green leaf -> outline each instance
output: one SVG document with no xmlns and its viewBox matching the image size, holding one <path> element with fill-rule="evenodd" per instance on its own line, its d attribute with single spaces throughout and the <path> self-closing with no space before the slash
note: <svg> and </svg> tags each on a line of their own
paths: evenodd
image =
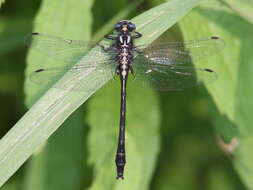
<svg viewBox="0 0 253 190">
<path fill-rule="evenodd" d="M 218 74 L 218 80 L 212 84 L 207 86 L 207 88 L 219 113 L 213 113 L 214 122 L 216 126 L 217 131 L 225 141 L 227 151 L 231 154 L 233 154 L 233 159 L 232 161 L 237 171 L 244 182 L 248 189 L 253 189 L 252 176 L 253 178 L 253 169 L 252 165 L 253 159 L 253 153 L 252 149 L 253 143 L 253 129 L 252 125 L 253 103 L 251 100 L 253 95 L 253 89 L 249 87 L 253 81 L 252 73 L 253 71 L 253 55 L 251 50 L 253 37 L 251 34 L 253 33 L 253 25 L 243 19 L 239 16 L 234 14 L 231 10 L 216 1 L 205 1 L 201 7 L 191 12 L 191 14 L 180 23 L 185 39 L 191 39 L 199 37 L 214 35 L 222 37 L 226 43 L 225 49 L 217 56 L 208 58 L 205 62 L 206 66 L 211 66 Z"/>
<path fill-rule="evenodd" d="M 82 85 L 84 91 L 79 93 L 61 90 L 54 88 L 50 88 L 32 107 L 8 133 L 0 140 L 0 186 L 34 153 L 64 121 L 65 119 L 94 93 L 111 78 L 104 79 L 102 73 L 97 72 L 90 70 L 85 70 L 78 79 L 74 80 L 73 75 L 67 73 L 56 83 L 61 84 L 70 81 L 72 86 Z M 151 42 L 157 38 L 165 31 L 179 20 L 195 6 L 198 2 L 198 0 L 188 0 L 183 2 L 181 1 L 173 0 L 154 8 L 140 15 L 132 20 L 137 26 L 137 30 L 146 36 L 137 41 L 137 44 L 146 44 Z M 46 33 L 45 27 L 51 27 L 55 29 L 54 34 L 58 34 L 58 22 L 54 25 L 37 16 L 36 24 L 43 23 L 36 29 Z M 35 55 L 31 52 L 29 55 L 28 61 L 36 62 L 40 67 L 43 62 L 40 55 Z M 59 11 L 52 13 L 45 11 L 48 19 L 56 19 L 66 15 L 61 11 Z M 38 94 L 34 87 L 27 84 L 26 90 L 30 95 L 34 96 Z M 75 3 L 67 8 L 73 9 L 82 7 L 79 3 Z M 65 33 L 72 31 L 72 27 L 66 27 L 64 31 L 59 30 Z M 64 2 L 58 6 L 59 10 L 66 8 Z M 81 61 L 86 60 L 86 61 L 95 59 L 97 58 L 84 57 Z M 53 7 L 57 5 L 58 1 L 51 1 L 50 7 L 51 5 Z M 65 21 L 65 26 L 70 26 L 76 22 L 69 23 Z M 35 68 L 35 66 L 27 69 L 27 74 Z M 34 101 L 33 98 L 26 101 L 30 103 Z M 69 20 L 75 16 L 73 15 L 69 15 Z"/>
</svg>

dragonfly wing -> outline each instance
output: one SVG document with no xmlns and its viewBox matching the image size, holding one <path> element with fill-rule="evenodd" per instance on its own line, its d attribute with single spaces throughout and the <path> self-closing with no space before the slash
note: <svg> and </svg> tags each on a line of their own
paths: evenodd
<svg viewBox="0 0 253 190">
<path fill-rule="evenodd" d="M 99 45 L 92 45 L 83 41 L 72 40 L 70 39 L 65 39 L 55 36 L 47 34 L 39 33 L 31 33 L 25 37 L 25 43 L 30 47 L 33 49 L 38 51 L 50 57 L 54 58 L 58 60 L 64 61 L 68 63 L 77 63 L 91 48 L 96 47 L 89 56 L 95 57 L 99 57 L 100 60 L 107 57 L 104 55 L 106 54 Z M 111 55 L 114 52 L 110 52 Z"/>
<path fill-rule="evenodd" d="M 141 46 L 137 46 L 137 48 L 141 54 L 152 61 L 157 63 L 160 64 L 165 64 L 170 65 L 190 63 L 193 61 L 196 61 L 202 58 L 210 56 L 221 51 L 225 45 L 223 40 L 217 37 L 210 37 L 208 38 L 207 38 L 195 40 L 184 42 L 172 42 L 168 43 L 156 44 L 148 46 L 143 45 Z"/>
<path fill-rule="evenodd" d="M 132 66 L 135 73 L 135 77 L 134 82 L 139 83 L 145 87 L 150 87 L 156 90 L 163 91 L 176 90 L 180 90 L 202 84 L 203 83 L 209 83 L 215 80 L 217 76 L 215 72 L 209 69 L 201 69 L 195 68 L 189 64 L 182 65 L 164 64 L 159 64 L 149 59 L 142 57 L 143 58 L 139 58 Z"/>
<path fill-rule="evenodd" d="M 44 85 L 51 86 L 54 84 L 53 88 L 56 88 L 68 91 L 83 91 L 88 90 L 87 87 L 90 86 L 95 86 L 101 83 L 105 82 L 109 80 L 113 77 L 117 65 L 115 63 L 111 62 L 112 63 L 104 62 L 100 62 L 99 64 L 91 66 L 93 64 L 77 64 L 72 67 L 67 66 L 65 67 L 57 67 L 53 68 L 39 69 L 31 73 L 29 77 L 31 81 L 39 85 Z M 87 79 L 85 83 L 83 81 L 87 76 L 87 75 L 92 73 L 92 77 L 90 77 L 88 81 L 89 81 L 90 85 L 87 85 Z M 69 75 L 71 76 L 67 78 L 69 79 L 59 81 L 60 79 L 63 75 Z"/>
</svg>

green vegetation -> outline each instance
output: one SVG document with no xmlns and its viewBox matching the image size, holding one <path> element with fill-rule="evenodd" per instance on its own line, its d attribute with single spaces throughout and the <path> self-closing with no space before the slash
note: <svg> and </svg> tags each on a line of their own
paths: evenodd
<svg viewBox="0 0 253 190">
<path fill-rule="evenodd" d="M 247 0 L 236 3 L 232 1 L 214 0 L 171 0 L 165 3 L 157 0 L 130 1 L 126 0 L 97 1 L 91 0 L 46 0 L 38 1 L 26 0 L 26 2 L 0 1 L 1 8 L 0 25 L 0 54 L 1 58 L 0 69 L 0 135 L 0 190 L 48 190 L 115 189 L 137 190 L 154 189 L 165 190 L 169 189 L 182 190 L 186 189 L 233 190 L 253 189 L 253 135 L 252 118 L 253 112 L 252 65 L 253 29 L 251 12 L 253 5 Z M 72 79 L 74 85 L 81 85 L 83 92 L 69 92 L 54 88 L 50 85 L 36 85 L 30 81 L 29 74 L 36 69 L 59 66 L 65 64 L 33 51 L 27 51 L 22 38 L 31 31 L 51 34 L 67 38 L 88 41 L 106 43 L 102 36 L 112 31 L 112 24 L 121 19 L 131 19 L 137 26 L 137 30 L 143 34 L 143 38 L 137 39 L 136 44 L 148 44 L 154 41 L 180 41 L 213 36 L 221 36 L 227 45 L 221 53 L 194 63 L 198 67 L 209 67 L 218 73 L 218 80 L 202 87 L 176 92 L 158 93 L 148 89 L 141 89 L 133 83 L 129 83 L 127 95 L 127 162 L 124 181 L 116 180 L 114 157 L 117 143 L 119 112 L 120 89 L 118 80 L 109 82 L 110 77 L 104 78 L 99 72 L 85 71 L 85 77 L 76 80 L 67 73 L 56 83 L 61 84 Z M 93 61 L 98 58 L 87 56 L 81 59 Z"/>
</svg>

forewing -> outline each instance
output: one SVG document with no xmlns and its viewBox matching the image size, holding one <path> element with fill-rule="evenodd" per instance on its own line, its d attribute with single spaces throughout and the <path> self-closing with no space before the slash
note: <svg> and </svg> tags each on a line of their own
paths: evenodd
<svg viewBox="0 0 253 190">
<path fill-rule="evenodd" d="M 91 48 L 96 47 L 89 56 L 95 57 L 99 57 L 100 60 L 107 57 L 104 55 L 110 53 L 112 57 L 113 56 L 114 52 L 110 52 L 106 53 L 99 45 L 92 45 L 83 41 L 72 40 L 70 39 L 65 39 L 55 36 L 47 34 L 39 33 L 31 33 L 25 37 L 25 42 L 29 47 L 55 59 L 63 61 L 69 63 L 77 63 Z"/>
<path fill-rule="evenodd" d="M 202 58 L 210 56 L 221 51 L 225 45 L 223 40 L 218 37 L 211 37 L 207 38 L 195 40 L 184 42 L 172 42 L 168 43 L 156 44 L 148 46 L 143 45 L 141 46 L 137 46 L 137 50 L 144 56 L 152 61 L 157 63 L 160 64 L 172 65 L 179 64 L 185 64 L 190 63 L 193 61 L 197 61 Z"/>
<path fill-rule="evenodd" d="M 148 87 L 161 91 L 177 90 L 181 90 L 199 85 L 203 83 L 209 83 L 215 80 L 217 77 L 215 72 L 209 69 L 197 69 L 189 64 L 182 65 L 166 64 L 159 64 L 144 57 L 139 56 L 137 60 L 132 65 L 134 72 L 135 77 L 134 78 L 134 82 L 141 84 L 141 86 Z"/>
</svg>

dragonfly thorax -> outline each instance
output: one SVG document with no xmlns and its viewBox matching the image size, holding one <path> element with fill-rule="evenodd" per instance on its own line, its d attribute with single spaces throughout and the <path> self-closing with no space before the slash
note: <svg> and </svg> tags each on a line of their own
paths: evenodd
<svg viewBox="0 0 253 190">
<path fill-rule="evenodd" d="M 129 34 L 120 34 L 119 33 L 117 42 L 119 49 L 120 47 L 124 48 L 122 47 L 127 47 L 132 48 L 132 44 L 133 44 L 131 35 Z"/>
<path fill-rule="evenodd" d="M 131 62 L 133 59 L 132 50 L 133 52 L 133 44 L 132 37 L 130 33 L 131 32 L 119 32 L 116 43 L 117 45 L 118 53 L 117 58 L 118 56 L 118 72 L 122 77 L 126 77 L 128 73 L 129 69 L 129 64 L 130 66 Z"/>
</svg>

